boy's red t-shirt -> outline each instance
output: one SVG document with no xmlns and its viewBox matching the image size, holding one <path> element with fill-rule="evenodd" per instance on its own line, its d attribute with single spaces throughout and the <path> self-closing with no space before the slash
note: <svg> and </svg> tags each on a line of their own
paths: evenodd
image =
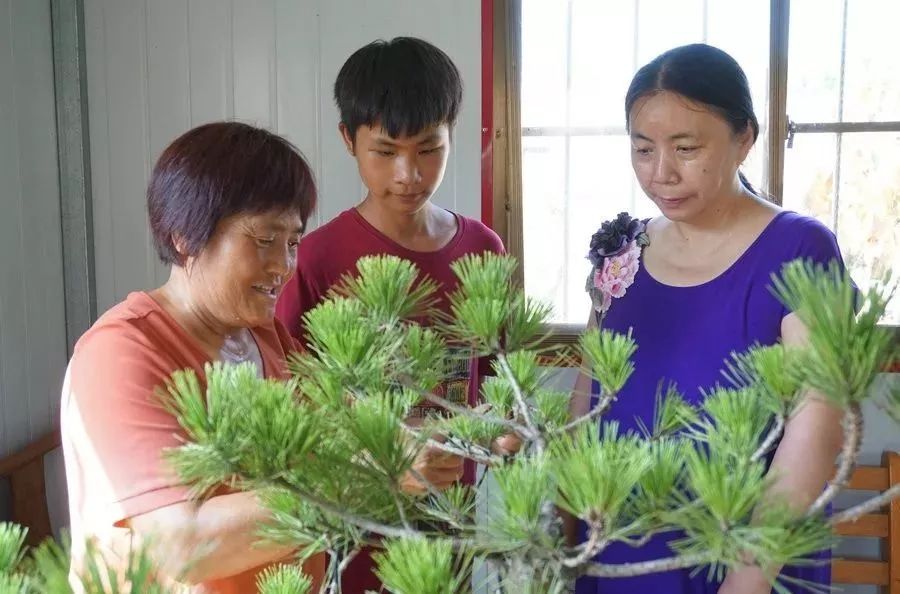
<svg viewBox="0 0 900 594">
<path fill-rule="evenodd" d="M 324 300 L 329 290 L 347 274 L 356 274 L 356 262 L 364 256 L 385 254 L 398 256 L 415 264 L 422 274 L 437 282 L 437 308 L 446 313 L 450 313 L 449 295 L 457 288 L 457 279 L 450 267 L 451 263 L 467 254 L 480 254 L 485 252 L 504 253 L 504 247 L 498 235 L 479 221 L 456 215 L 458 226 L 457 232 L 448 244 L 439 250 L 431 252 L 419 252 L 407 249 L 389 238 L 365 220 L 356 209 L 352 208 L 343 212 L 331 221 L 303 238 L 298 249 L 296 274 L 284 288 L 276 307 L 276 316 L 288 329 L 293 336 L 305 343 L 302 316 Z M 458 369 L 451 372 L 448 382 L 440 388 L 448 399 L 456 401 L 460 404 L 476 404 L 482 374 L 487 371 L 485 360 L 480 360 L 478 365 L 464 365 L 470 369 Z"/>
<path fill-rule="evenodd" d="M 498 235 L 481 222 L 455 214 L 458 226 L 457 232 L 447 245 L 434 252 L 418 252 L 403 247 L 372 226 L 355 208 L 351 208 L 303 238 L 298 249 L 296 274 L 282 292 L 276 307 L 276 316 L 288 329 L 293 336 L 305 343 L 302 316 L 324 300 L 329 290 L 347 274 L 356 274 L 356 262 L 365 255 L 393 255 L 410 261 L 418 267 L 420 273 L 438 283 L 437 309 L 450 314 L 449 296 L 457 289 L 458 281 L 450 266 L 452 262 L 468 254 L 480 254 L 485 252 L 504 253 L 504 247 Z M 489 371 L 487 359 L 476 359 L 469 362 L 460 357 L 460 367 L 452 370 L 444 384 L 436 388 L 436 392 L 460 404 L 476 405 L 482 376 Z M 345 594 L 362 594 L 368 589 L 378 591 L 381 585 L 372 572 L 373 562 L 364 550 L 350 565 L 344 573 L 342 588 Z M 474 469 L 468 466 L 463 481 L 470 484 L 474 481 Z"/>
</svg>

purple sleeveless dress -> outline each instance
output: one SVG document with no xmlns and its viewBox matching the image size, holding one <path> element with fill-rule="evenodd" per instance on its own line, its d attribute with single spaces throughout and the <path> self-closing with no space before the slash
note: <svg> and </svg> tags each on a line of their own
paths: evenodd
<svg viewBox="0 0 900 594">
<path fill-rule="evenodd" d="M 603 323 L 604 328 L 624 333 L 630 329 L 638 347 L 633 359 L 636 370 L 603 420 L 618 420 L 621 431 L 638 430 L 637 418 L 652 428 L 655 397 L 660 380 L 674 382 L 689 401 L 696 404 L 701 401 L 701 389 L 725 383 L 720 371 L 732 352 L 743 352 L 755 344 L 770 345 L 780 341 L 781 320 L 790 313 L 770 292 L 771 278 L 786 262 L 802 257 L 824 264 L 841 257 L 833 232 L 816 220 L 787 210 L 776 215 L 760 235 L 729 269 L 711 281 L 692 287 L 675 287 L 659 283 L 640 266 L 633 284 L 622 298 L 614 299 Z M 695 573 L 690 569 L 630 578 L 605 579 L 581 578 L 577 584 L 577 594 L 716 594 L 720 583 L 709 582 L 705 568 Z M 638 549 L 622 544 L 612 545 L 597 558 L 604 563 L 636 562 L 672 556 L 667 544 L 675 534 L 662 534 Z M 830 584 L 829 552 L 824 552 L 816 556 L 826 563 L 810 566 L 785 568 L 783 574 L 822 584 Z M 599 391 L 595 382 L 594 395 Z"/>
</svg>

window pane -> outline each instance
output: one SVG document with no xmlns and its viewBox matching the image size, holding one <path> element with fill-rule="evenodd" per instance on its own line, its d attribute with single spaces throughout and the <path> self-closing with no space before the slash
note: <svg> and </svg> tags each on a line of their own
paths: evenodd
<svg viewBox="0 0 900 594">
<path fill-rule="evenodd" d="M 843 0 L 792 0 L 790 7 L 790 37 L 788 75 L 787 113 L 795 122 L 832 122 L 838 119 Z"/>
<path fill-rule="evenodd" d="M 815 217 L 831 228 L 833 224 L 833 213 L 836 155 L 836 134 L 818 133 L 816 134 L 798 134 L 795 138 L 793 147 L 785 150 L 785 167 L 783 204 L 785 208 Z"/>
<path fill-rule="evenodd" d="M 742 169 L 748 179 L 757 189 L 765 191 L 768 186 L 767 157 L 768 152 L 769 68 L 769 52 L 770 38 L 769 31 L 770 7 L 768 2 L 748 3 L 744 0 L 717 0 L 708 2 L 707 31 L 708 43 L 727 51 L 741 66 L 748 78 L 754 107 L 760 126 L 760 134 L 756 143 Z M 742 18 L 734 18 L 739 14 Z"/>
<path fill-rule="evenodd" d="M 560 126 L 565 125 L 566 103 L 566 17 L 565 2 L 548 2 L 544 0 L 525 0 L 522 5 L 522 90 L 521 115 L 523 127 Z"/>
<path fill-rule="evenodd" d="M 568 232 L 564 239 L 568 247 L 567 260 L 569 270 L 566 299 L 558 314 L 560 322 L 573 323 L 585 323 L 589 312 L 590 301 L 585 292 L 585 280 L 590 269 L 590 264 L 586 257 L 591 236 L 603 221 L 613 218 L 621 211 L 634 212 L 634 200 L 641 197 L 633 192 L 633 177 L 630 162 L 630 142 L 627 136 L 575 137 L 571 139 L 570 154 L 570 175 L 568 221 Z M 608 172 L 598 178 L 597 171 Z"/>
<path fill-rule="evenodd" d="M 638 66 L 644 64 L 666 50 L 682 45 L 704 41 L 704 2 L 700 0 L 680 0 L 676 3 L 669 0 L 640 0 L 638 4 Z"/>
<path fill-rule="evenodd" d="M 526 293 L 546 301 L 558 309 L 564 304 L 565 242 L 564 196 L 565 184 L 565 140 L 561 137 L 526 137 L 522 139 L 523 149 L 522 165 L 523 187 L 524 276 Z"/>
<path fill-rule="evenodd" d="M 854 0 L 848 2 L 844 105 L 843 121 L 900 121 L 900 68 L 897 61 L 900 54 L 900 37 L 896 30 L 900 17 L 900 3 L 896 0 Z"/>
<path fill-rule="evenodd" d="M 577 0 L 573 3 L 572 28 L 572 71 L 571 126 L 625 126 L 624 99 L 627 88 L 636 67 L 633 56 L 635 39 L 633 2 L 599 2 L 595 0 Z"/>
<path fill-rule="evenodd" d="M 843 135 L 841 151 L 841 174 L 839 186 L 837 233 L 843 255 L 854 280 L 864 290 L 887 269 L 900 270 L 900 133 L 860 133 Z M 900 299 L 895 299 L 885 321 L 895 324 L 900 323 Z"/>
</svg>

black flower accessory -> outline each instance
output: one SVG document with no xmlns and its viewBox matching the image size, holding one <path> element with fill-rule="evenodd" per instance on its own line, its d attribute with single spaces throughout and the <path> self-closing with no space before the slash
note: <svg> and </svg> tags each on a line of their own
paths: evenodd
<svg viewBox="0 0 900 594">
<path fill-rule="evenodd" d="M 627 212 L 621 212 L 613 220 L 602 223 L 601 228 L 591 237 L 590 248 L 587 257 L 595 268 L 599 266 L 605 258 L 617 256 L 626 251 L 632 241 L 637 241 L 638 246 L 643 247 L 649 244 L 649 239 L 646 233 L 646 227 L 643 221 L 633 218 Z"/>
</svg>

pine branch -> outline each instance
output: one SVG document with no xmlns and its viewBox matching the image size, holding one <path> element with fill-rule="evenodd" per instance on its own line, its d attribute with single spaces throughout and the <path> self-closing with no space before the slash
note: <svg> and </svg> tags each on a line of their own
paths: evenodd
<svg viewBox="0 0 900 594">
<path fill-rule="evenodd" d="M 350 524 L 354 525 L 363 530 L 385 536 L 401 538 L 422 538 L 427 537 L 427 533 L 411 528 L 400 527 L 381 523 L 346 511 L 326 500 L 301 488 L 290 482 L 283 479 L 275 479 L 268 481 L 272 486 L 288 490 L 327 513 L 331 514 Z"/>
<path fill-rule="evenodd" d="M 863 423 L 860 406 L 857 402 L 851 402 L 847 407 L 843 420 L 844 442 L 840 458 L 840 463 L 834 478 L 807 511 L 806 518 L 822 513 L 825 508 L 847 485 L 858 458 L 862 439 Z"/>
<path fill-rule="evenodd" d="M 889 503 L 895 498 L 900 496 L 900 484 L 895 484 L 887 490 L 883 492 L 879 495 L 853 507 L 844 510 L 830 518 L 829 524 L 833 526 L 845 522 L 851 522 L 855 521 L 864 515 L 880 508 Z"/>
<path fill-rule="evenodd" d="M 522 417 L 526 424 L 529 432 L 522 436 L 524 440 L 535 444 L 536 452 L 541 453 L 546 449 L 546 443 L 539 429 L 534 421 L 529 407 L 521 390 L 521 388 L 512 371 L 505 353 L 500 352 L 496 355 L 498 363 L 500 367 L 510 384 Z"/>
<path fill-rule="evenodd" d="M 714 557 L 711 553 L 680 556 L 641 562 L 611 565 L 593 564 L 582 568 L 582 575 L 597 577 L 609 577 L 613 578 L 624 577 L 630 577 L 693 567 L 713 563 Z"/>
<path fill-rule="evenodd" d="M 422 397 L 432 403 L 443 407 L 452 412 L 482 421 L 499 425 L 508 428 L 519 435 L 525 440 L 528 436 L 527 429 L 520 424 L 506 418 L 482 415 L 467 407 L 461 406 L 455 403 L 430 392 L 416 389 L 412 384 L 404 383 L 404 387 L 415 391 Z"/>
<path fill-rule="evenodd" d="M 764 441 L 751 457 L 750 462 L 756 462 L 769 453 L 774 445 L 783 433 L 785 425 L 785 418 L 783 414 L 777 414 L 773 425 L 770 429 Z"/>
<path fill-rule="evenodd" d="M 486 466 L 494 466 L 501 465 L 505 462 L 503 458 L 498 456 L 484 454 L 475 450 L 467 444 L 462 444 L 466 447 L 459 447 L 446 443 L 438 441 L 432 438 L 428 438 L 425 443 L 433 448 L 465 458 Z M 403 426 L 408 433 L 418 438 L 421 436 L 421 432 L 405 424 Z"/>
<path fill-rule="evenodd" d="M 605 390 L 597 405 L 594 409 L 555 431 L 555 433 L 565 434 L 575 429 L 584 423 L 591 422 L 604 414 L 609 408 L 616 398 L 616 393 L 605 393 Z"/>
<path fill-rule="evenodd" d="M 407 518 L 401 499 L 396 492 L 393 493 L 393 497 L 401 522 L 405 529 L 409 530 L 413 529 Z"/>
<path fill-rule="evenodd" d="M 563 560 L 563 566 L 570 568 L 575 568 L 580 567 L 587 563 L 603 550 L 608 542 L 603 536 L 602 526 L 600 521 L 589 522 L 589 530 L 588 539 L 580 553 L 576 556 L 572 558 Z"/>
<path fill-rule="evenodd" d="M 388 537 L 401 538 L 429 538 L 431 533 L 413 528 L 399 527 L 374 521 L 348 512 L 328 501 L 290 482 L 280 478 L 268 481 L 273 486 L 287 490 L 293 493 L 324 511 L 337 517 L 346 522 L 354 525 L 363 530 Z M 470 539 L 456 537 L 452 538 L 441 535 L 441 539 L 449 541 L 454 549 L 466 549 L 474 547 L 476 543 Z"/>
</svg>

